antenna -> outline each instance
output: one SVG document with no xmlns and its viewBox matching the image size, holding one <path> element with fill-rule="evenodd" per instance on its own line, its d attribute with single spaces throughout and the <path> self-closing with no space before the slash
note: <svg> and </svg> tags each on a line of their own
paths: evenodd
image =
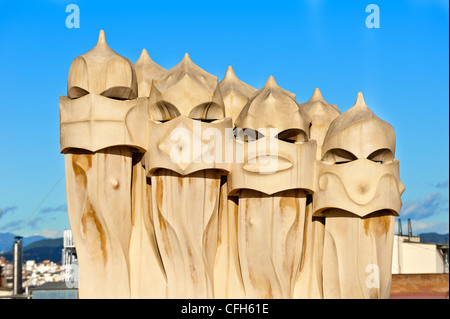
<svg viewBox="0 0 450 319">
<path fill-rule="evenodd" d="M 408 220 L 408 236 L 409 238 L 413 236 L 412 229 L 411 221 L 409 217 Z"/>
<path fill-rule="evenodd" d="M 400 217 L 398 220 L 398 234 L 399 236 L 403 236 L 402 229 L 402 223 Z"/>
</svg>

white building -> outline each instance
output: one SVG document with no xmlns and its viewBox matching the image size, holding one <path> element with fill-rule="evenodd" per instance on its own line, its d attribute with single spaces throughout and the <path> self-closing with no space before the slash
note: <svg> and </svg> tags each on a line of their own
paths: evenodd
<svg viewBox="0 0 450 319">
<path fill-rule="evenodd" d="M 392 265 L 392 274 L 419 274 L 442 273 L 449 273 L 449 262 L 448 245 L 443 245 L 427 243 L 420 243 L 420 236 L 412 236 L 394 235 L 394 241 Z"/>
<path fill-rule="evenodd" d="M 73 239 L 72 233 L 70 229 L 65 229 L 63 235 L 63 241 L 62 260 L 62 264 L 63 274 L 66 278 L 70 278 L 72 275 L 74 270 L 74 266 L 77 266 L 78 264 L 77 256 L 75 246 Z"/>
<path fill-rule="evenodd" d="M 35 267 L 36 263 L 35 264 L 35 260 L 27 260 L 26 263 L 25 268 L 27 272 L 32 272 Z"/>
</svg>

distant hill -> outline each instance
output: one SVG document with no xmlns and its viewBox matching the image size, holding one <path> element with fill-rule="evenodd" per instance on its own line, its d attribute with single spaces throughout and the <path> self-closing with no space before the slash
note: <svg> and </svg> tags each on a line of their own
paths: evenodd
<svg viewBox="0 0 450 319">
<path fill-rule="evenodd" d="M 24 245 L 22 250 L 24 260 L 35 260 L 36 262 L 40 262 L 46 260 L 50 260 L 56 263 L 60 263 L 61 261 L 63 245 L 63 238 L 58 238 L 54 239 L 43 239 L 35 241 L 30 244 L 26 246 Z M 12 261 L 13 257 L 13 251 L 11 250 L 1 255 L 8 259 L 6 260 Z"/>
<path fill-rule="evenodd" d="M 0 233 L 0 254 L 2 251 L 6 252 L 13 249 L 14 240 L 15 234 L 9 233 Z M 47 238 L 42 236 L 36 235 L 36 236 L 23 237 L 23 245 L 24 247 L 32 243 L 40 240 L 47 239 Z"/>
<path fill-rule="evenodd" d="M 440 234 L 436 233 L 432 232 L 434 233 L 424 233 L 419 235 L 420 239 L 421 242 L 426 243 L 444 244 L 448 244 L 449 242 L 449 233 L 445 234 Z"/>
</svg>

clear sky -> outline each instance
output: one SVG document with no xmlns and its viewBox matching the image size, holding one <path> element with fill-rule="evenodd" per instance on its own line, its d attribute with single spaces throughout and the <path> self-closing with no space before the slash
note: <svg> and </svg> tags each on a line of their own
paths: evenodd
<svg viewBox="0 0 450 319">
<path fill-rule="evenodd" d="M 431 232 L 448 233 L 449 225 L 449 13 L 448 0 L 379 0 L 357 1 L 313 0 L 281 1 L 136 1 L 47 0 L 36 1 L 0 0 L 0 210 L 0 232 L 10 232 L 25 236 L 39 234 L 49 237 L 61 236 L 63 229 L 69 228 L 66 203 L 63 155 L 59 154 L 59 95 L 66 95 L 68 70 L 73 59 L 89 50 L 96 44 L 99 30 L 105 30 L 107 42 L 113 50 L 135 62 L 144 47 L 155 62 L 168 69 L 176 65 L 187 51 L 195 64 L 222 80 L 228 66 L 232 65 L 236 74 L 242 80 L 259 90 L 272 74 L 280 86 L 296 94 L 298 103 L 307 102 L 316 87 L 320 88 L 325 99 L 335 104 L 344 112 L 354 104 L 358 92 L 362 90 L 367 105 L 378 116 L 394 126 L 397 139 L 396 157 L 400 162 L 401 178 L 407 189 L 403 195 L 402 221 L 406 231 L 406 219 L 411 217 L 414 233 Z M 66 28 L 66 7 L 74 3 L 80 8 L 80 28 Z M 379 6 L 380 28 L 366 28 L 366 8 L 371 3 Z"/>
</svg>

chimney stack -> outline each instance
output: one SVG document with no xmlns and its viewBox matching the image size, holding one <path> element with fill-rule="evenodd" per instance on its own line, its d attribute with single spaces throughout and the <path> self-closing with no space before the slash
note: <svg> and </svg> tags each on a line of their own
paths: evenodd
<svg viewBox="0 0 450 319">
<path fill-rule="evenodd" d="M 23 259 L 22 248 L 22 237 L 16 235 L 15 239 L 13 251 L 13 293 L 14 295 L 18 295 L 22 293 L 22 263 Z"/>
<path fill-rule="evenodd" d="M 5 287 L 5 277 L 4 273 L 3 266 L 0 265 L 0 288 Z"/>
</svg>

